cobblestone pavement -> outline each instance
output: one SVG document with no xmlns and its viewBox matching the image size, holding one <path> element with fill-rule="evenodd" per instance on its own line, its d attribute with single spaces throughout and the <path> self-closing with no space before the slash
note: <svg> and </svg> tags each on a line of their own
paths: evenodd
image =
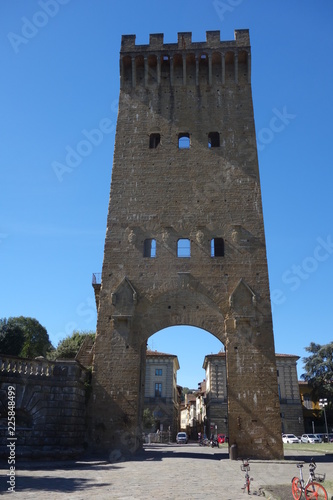
<svg viewBox="0 0 333 500">
<path fill-rule="evenodd" d="M 16 462 L 15 498 L 40 500 L 63 499 L 90 499 L 95 496 L 99 499 L 126 500 L 144 500 L 149 499 L 170 500 L 185 499 L 190 500 L 205 499 L 240 500 L 245 498 L 242 488 L 244 481 L 244 474 L 240 469 L 240 461 L 230 460 L 226 448 L 219 449 L 190 444 L 186 445 L 150 445 L 133 460 L 115 463 L 94 460 L 53 462 Z M 291 478 L 297 474 L 296 462 L 304 460 L 308 462 L 312 455 L 291 456 L 290 451 L 283 461 L 250 461 L 252 482 L 251 487 L 251 496 L 259 495 L 259 488 L 264 488 L 266 498 L 273 500 L 291 500 Z M 317 471 L 333 479 L 333 455 L 315 455 L 318 467 Z M 8 495 L 7 486 L 8 465 L 3 462 L 0 466 L 0 495 Z"/>
</svg>

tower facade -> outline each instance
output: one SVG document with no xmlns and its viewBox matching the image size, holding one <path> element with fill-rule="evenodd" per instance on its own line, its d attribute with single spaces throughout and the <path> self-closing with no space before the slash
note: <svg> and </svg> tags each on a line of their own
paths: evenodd
<svg viewBox="0 0 333 500">
<path fill-rule="evenodd" d="M 117 448 L 134 451 L 140 446 L 142 409 L 144 397 L 146 344 L 149 337 L 161 329 L 176 325 L 189 325 L 203 328 L 222 341 L 226 350 L 229 444 L 237 444 L 239 456 L 269 458 L 282 456 L 281 428 L 265 241 L 251 89 L 251 56 L 248 30 L 236 30 L 234 41 L 221 41 L 219 31 L 207 32 L 205 42 L 192 42 L 191 33 L 179 33 L 177 43 L 164 44 L 162 34 L 151 35 L 149 45 L 135 45 L 135 36 L 123 36 L 120 57 L 120 92 L 110 198 L 101 285 L 95 285 L 98 308 L 97 330 L 93 368 L 93 394 L 91 412 L 91 439 L 94 446 L 109 450 Z"/>
</svg>

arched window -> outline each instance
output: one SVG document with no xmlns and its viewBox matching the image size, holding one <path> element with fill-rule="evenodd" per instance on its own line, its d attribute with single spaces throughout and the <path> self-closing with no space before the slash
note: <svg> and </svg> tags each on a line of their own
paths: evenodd
<svg viewBox="0 0 333 500">
<path fill-rule="evenodd" d="M 189 149 L 190 147 L 190 137 L 188 133 L 180 133 L 178 136 L 178 145 L 179 149 Z"/>
<path fill-rule="evenodd" d="M 180 257 L 190 257 L 190 249 L 191 251 L 190 244 L 190 240 L 188 239 L 179 239 L 177 243 L 177 256 Z"/>
<path fill-rule="evenodd" d="M 160 134 L 158 133 L 151 133 L 149 139 L 149 148 L 152 149 L 156 149 L 160 142 Z"/>
<path fill-rule="evenodd" d="M 223 238 L 215 238 L 211 240 L 211 257 L 223 257 L 224 255 L 224 242 Z"/>
<path fill-rule="evenodd" d="M 219 147 L 220 145 L 220 134 L 217 132 L 210 132 L 208 135 L 208 147 L 210 148 Z"/>
<path fill-rule="evenodd" d="M 156 240 L 154 239 L 146 239 L 144 242 L 144 257 L 151 258 L 155 258 L 156 256 Z"/>
</svg>

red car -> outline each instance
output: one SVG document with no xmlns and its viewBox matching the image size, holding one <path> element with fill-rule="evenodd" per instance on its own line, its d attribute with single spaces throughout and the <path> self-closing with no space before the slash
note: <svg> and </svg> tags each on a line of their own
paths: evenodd
<svg viewBox="0 0 333 500">
<path fill-rule="evenodd" d="M 227 436 L 223 434 L 218 434 L 217 437 L 218 443 L 226 443 L 228 440 Z"/>
</svg>

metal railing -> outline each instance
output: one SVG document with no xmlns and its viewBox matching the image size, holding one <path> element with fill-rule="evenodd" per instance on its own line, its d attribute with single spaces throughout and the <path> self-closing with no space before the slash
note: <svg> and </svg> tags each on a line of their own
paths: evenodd
<svg viewBox="0 0 333 500">
<path fill-rule="evenodd" d="M 101 281 L 102 273 L 93 273 L 92 276 L 92 283 L 93 285 L 97 284 L 101 284 Z"/>
</svg>

